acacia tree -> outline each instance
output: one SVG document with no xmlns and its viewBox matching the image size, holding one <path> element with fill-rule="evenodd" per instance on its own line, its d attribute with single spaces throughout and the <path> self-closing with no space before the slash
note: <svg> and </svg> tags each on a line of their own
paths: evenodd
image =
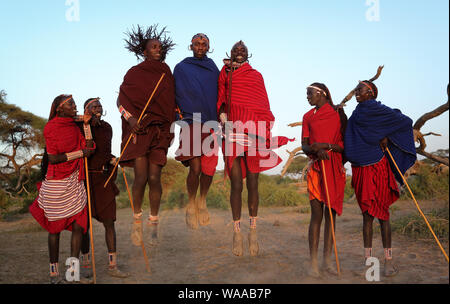
<svg viewBox="0 0 450 304">
<path fill-rule="evenodd" d="M 33 167 L 41 163 L 43 154 L 42 151 L 45 144 L 43 134 L 43 129 L 47 120 L 29 112 L 23 111 L 20 107 L 6 102 L 6 93 L 2 90 L 0 93 L 0 188 L 11 196 L 26 191 L 25 185 L 29 182 Z"/>
<path fill-rule="evenodd" d="M 433 132 L 430 132 L 426 134 L 422 134 L 420 130 L 425 123 L 429 120 L 438 116 L 449 110 L 449 102 L 450 86 L 447 84 L 447 102 L 438 107 L 432 111 L 424 114 L 417 120 L 413 127 L 415 141 L 419 143 L 420 145 L 416 150 L 417 153 L 424 156 L 433 161 L 446 166 L 449 166 L 449 160 L 448 151 L 443 150 L 439 150 L 434 153 L 430 153 L 425 151 L 426 146 L 425 136 L 433 135 L 438 136 L 442 136 Z"/>
</svg>

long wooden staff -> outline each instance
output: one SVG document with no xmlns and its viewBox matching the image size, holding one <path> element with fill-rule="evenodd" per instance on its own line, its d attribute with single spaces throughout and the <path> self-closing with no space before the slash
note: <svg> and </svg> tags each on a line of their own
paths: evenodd
<svg viewBox="0 0 450 304">
<path fill-rule="evenodd" d="M 227 122 L 229 118 L 231 110 L 232 94 L 232 84 L 233 64 L 233 60 L 231 57 L 231 65 L 229 75 L 229 100 L 227 110 Z M 224 158 L 225 162 L 224 167 L 224 177 L 223 181 L 224 187 L 227 177 L 227 167 L 228 167 L 226 158 Z M 229 138 L 225 137 L 225 146 L 228 139 Z M 226 145 L 225 147 L 225 153 L 227 150 Z M 226 126 L 225 124 L 225 128 L 226 130 Z"/>
<path fill-rule="evenodd" d="M 133 133 L 131 133 L 114 167 L 111 174 L 107 180 L 104 185 L 104 189 L 107 186 L 110 180 L 114 174 L 116 170 L 120 160 L 124 153 L 133 135 Z M 155 93 L 165 75 L 165 73 L 163 73 L 147 102 L 147 103 L 142 111 L 142 112 L 137 122 L 139 124 L 141 120 Z"/>
<path fill-rule="evenodd" d="M 86 182 L 88 198 L 88 208 L 89 214 L 90 236 L 90 240 L 92 251 L 92 262 L 93 268 L 94 284 L 96 284 L 96 271 L 95 264 L 94 243 L 93 235 L 92 222 L 92 210 L 90 192 L 89 174 L 88 167 L 88 162 L 87 157 L 84 157 L 85 167 Z"/>
<path fill-rule="evenodd" d="M 127 190 L 131 206 L 132 212 L 134 209 L 134 207 L 131 192 L 130 192 L 126 176 L 126 175 L 124 170 L 122 166 L 121 168 L 123 175 L 123 176 Z M 143 254 L 145 261 L 147 272 L 151 273 L 149 263 L 146 252 L 145 246 L 143 240 L 141 240 L 141 246 L 143 253 Z"/>
<path fill-rule="evenodd" d="M 405 178 L 398 167 L 388 147 L 386 147 L 386 151 L 387 151 L 389 155 L 397 170 L 401 176 L 403 180 L 403 181 L 407 187 L 419 212 L 425 221 L 428 227 L 435 239 L 437 243 L 445 257 L 447 261 L 448 262 L 449 262 L 449 258 L 447 254 L 441 244 L 433 230 L 426 217 L 422 211 L 415 198 L 412 191 L 409 186 Z"/>
<path fill-rule="evenodd" d="M 334 226 L 333 217 L 331 209 L 331 203 L 328 189 L 327 180 L 324 162 L 322 159 L 321 162 L 323 173 L 325 187 L 328 204 L 328 208 L 330 216 L 331 225 L 332 231 L 332 236 L 334 247 L 336 262 L 337 270 L 339 277 L 340 275 L 340 268 L 338 256 Z"/>
</svg>

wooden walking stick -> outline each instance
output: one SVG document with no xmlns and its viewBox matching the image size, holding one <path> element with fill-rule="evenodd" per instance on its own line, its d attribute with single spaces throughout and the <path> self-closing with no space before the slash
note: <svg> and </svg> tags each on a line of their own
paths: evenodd
<svg viewBox="0 0 450 304">
<path fill-rule="evenodd" d="M 388 147 L 386 147 L 386 151 L 387 151 L 392 161 L 403 180 L 403 181 L 407 187 L 412 198 L 420 214 L 423 218 L 428 227 L 437 243 L 445 257 L 447 261 L 448 262 L 449 262 L 449 258 L 447 254 L 441 244 L 433 230 L 426 217 L 422 211 L 415 198 L 412 191 L 409 186 L 405 178 L 398 167 Z"/>
<path fill-rule="evenodd" d="M 132 212 L 134 209 L 133 201 L 132 199 L 131 192 L 130 192 L 126 176 L 126 175 L 124 170 L 122 166 L 121 168 L 123 175 L 123 176 L 127 190 L 131 206 Z M 143 254 L 145 261 L 147 272 L 151 273 L 149 263 L 146 252 L 145 246 L 143 240 L 141 242 L 141 246 L 143 253 Z"/>
<path fill-rule="evenodd" d="M 333 218 L 331 208 L 331 203 L 329 195 L 325 168 L 323 159 L 321 162 L 322 166 L 324 181 L 325 187 L 328 204 L 328 208 L 330 216 L 331 225 L 332 231 L 332 236 L 334 247 L 336 262 L 337 270 L 339 277 L 340 275 L 340 268 L 338 256 L 336 241 L 335 234 Z"/>
<path fill-rule="evenodd" d="M 92 209 L 90 193 L 89 173 L 88 168 L 88 164 L 87 157 L 84 157 L 85 166 L 86 184 L 88 199 L 89 222 L 90 228 L 90 240 L 92 251 L 92 264 L 93 268 L 94 284 L 96 284 L 96 271 L 95 264 L 94 243 L 93 237 L 92 220 Z"/>
<path fill-rule="evenodd" d="M 117 160 L 112 172 L 107 180 L 104 185 L 104 189 L 107 186 L 110 180 L 114 174 L 116 170 L 120 160 L 124 153 L 133 135 L 133 133 L 131 133 L 119 157 Z M 155 87 L 144 108 L 137 122 L 137 124 L 139 124 L 154 95 L 161 82 L 165 75 L 165 73 L 164 72 Z"/>
<path fill-rule="evenodd" d="M 233 57 L 230 57 L 230 62 L 229 81 L 229 100 L 227 108 L 227 122 L 228 120 L 231 112 L 232 94 L 232 84 L 233 64 Z M 224 156 L 224 172 L 223 185 L 224 187 L 227 179 L 227 173 L 228 167 L 227 160 Z M 227 124 L 224 124 L 225 138 L 225 154 L 227 150 L 226 145 L 226 144 L 229 139 L 227 138 L 226 129 Z"/>
</svg>

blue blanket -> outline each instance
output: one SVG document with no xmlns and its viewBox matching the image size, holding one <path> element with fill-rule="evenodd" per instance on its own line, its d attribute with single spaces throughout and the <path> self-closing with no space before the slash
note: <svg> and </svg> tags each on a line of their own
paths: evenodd
<svg viewBox="0 0 450 304">
<path fill-rule="evenodd" d="M 217 121 L 217 110 L 216 106 L 217 102 L 218 82 L 219 71 L 213 60 L 206 56 L 201 59 L 190 57 L 186 58 L 175 66 L 174 72 L 176 97 L 176 102 L 182 112 L 183 120 L 190 124 L 193 122 L 193 113 L 201 113 L 201 122 L 211 121 L 209 120 Z"/>
<path fill-rule="evenodd" d="M 345 155 L 348 160 L 355 166 L 365 166 L 377 163 L 383 158 L 384 154 L 379 144 L 382 139 L 386 137 L 389 139 L 388 147 L 403 175 L 416 161 L 416 151 L 414 141 L 412 126 L 412 120 L 397 109 L 392 109 L 375 100 L 368 100 L 358 104 L 348 121 L 344 139 Z M 397 180 L 403 185 L 402 179 L 386 151 L 385 152 Z"/>
</svg>

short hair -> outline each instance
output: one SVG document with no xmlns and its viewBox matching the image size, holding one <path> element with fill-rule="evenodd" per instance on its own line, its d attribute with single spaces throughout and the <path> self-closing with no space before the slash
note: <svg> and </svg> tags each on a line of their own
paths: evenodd
<svg viewBox="0 0 450 304">
<path fill-rule="evenodd" d="M 205 38 L 208 42 L 210 41 L 207 35 L 203 33 L 198 33 L 194 35 L 191 40 L 192 41 L 197 38 Z"/>
<path fill-rule="evenodd" d="M 86 109 L 86 106 L 91 102 L 95 100 L 100 102 L 100 98 L 98 97 L 96 98 L 90 98 L 87 100 L 85 102 L 83 106 L 83 109 Z"/>
</svg>

